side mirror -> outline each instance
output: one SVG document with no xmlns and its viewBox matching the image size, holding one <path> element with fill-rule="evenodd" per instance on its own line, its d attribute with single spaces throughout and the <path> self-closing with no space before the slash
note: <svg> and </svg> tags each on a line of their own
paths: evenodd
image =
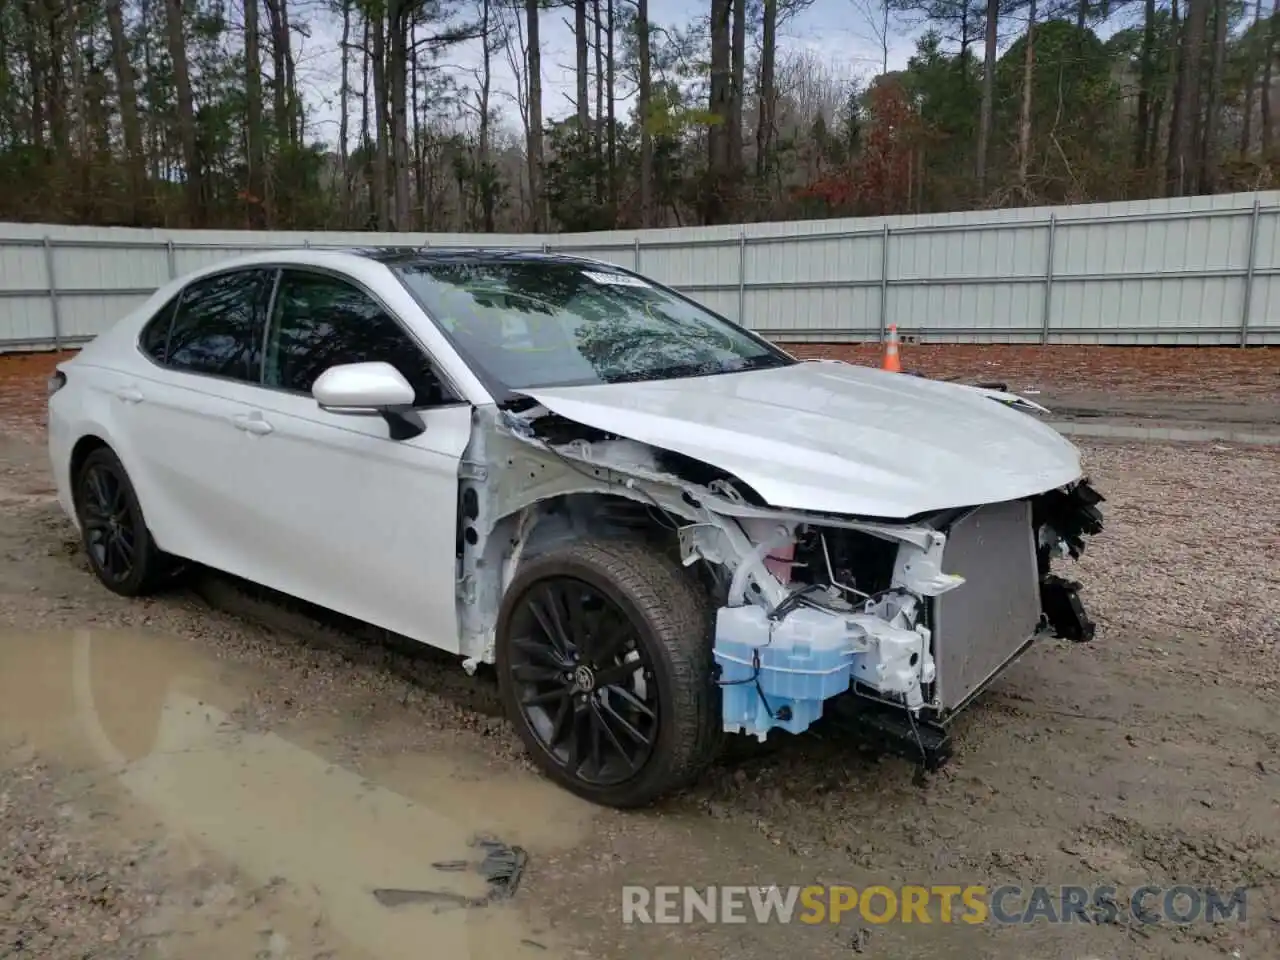
<svg viewBox="0 0 1280 960">
<path fill-rule="evenodd" d="M 412 407 L 415 399 L 415 390 L 398 370 L 387 362 L 374 361 L 336 365 L 327 369 L 313 383 L 312 395 L 322 409 L 339 414 L 370 415 L 382 414 L 390 409 Z"/>
</svg>

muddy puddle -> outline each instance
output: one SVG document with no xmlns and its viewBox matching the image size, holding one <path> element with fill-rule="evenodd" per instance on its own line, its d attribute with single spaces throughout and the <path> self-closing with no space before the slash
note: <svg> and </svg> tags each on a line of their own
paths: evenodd
<svg viewBox="0 0 1280 960">
<path fill-rule="evenodd" d="M 137 937 L 135 956 L 222 960 L 229 957 L 398 959 L 440 957 L 477 959 L 572 956 L 548 927 L 507 899 L 510 847 L 520 847 L 531 859 L 573 846 L 588 825 L 591 810 L 535 776 L 495 775 L 471 756 L 407 754 L 371 760 L 358 772 L 334 762 L 323 722 L 262 727 L 242 708 L 261 679 L 202 655 L 198 647 L 165 635 L 84 631 L 0 635 L 0 772 L 39 762 L 58 773 L 58 823 L 91 846 L 120 851 L 128 868 L 117 883 L 137 888 L 125 932 L 109 931 L 102 938 Z M 498 848 L 477 845 L 478 837 L 501 841 Z"/>
</svg>

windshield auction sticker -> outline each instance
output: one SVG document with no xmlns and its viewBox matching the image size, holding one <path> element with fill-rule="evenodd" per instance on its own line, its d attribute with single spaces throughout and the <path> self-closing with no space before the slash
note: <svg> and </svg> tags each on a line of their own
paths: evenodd
<svg viewBox="0 0 1280 960">
<path fill-rule="evenodd" d="M 594 282 L 603 285 L 623 286 L 630 287 L 649 289 L 651 285 L 637 277 L 621 274 L 616 274 L 592 271 L 583 271 L 583 275 Z"/>
</svg>

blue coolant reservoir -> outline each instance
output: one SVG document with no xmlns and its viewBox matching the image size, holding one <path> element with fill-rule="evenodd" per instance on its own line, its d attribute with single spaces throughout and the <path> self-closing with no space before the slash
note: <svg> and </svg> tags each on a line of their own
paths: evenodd
<svg viewBox="0 0 1280 960">
<path fill-rule="evenodd" d="M 721 672 L 724 730 L 752 734 L 763 740 L 774 726 L 799 734 L 822 715 L 823 701 L 849 689 L 854 656 L 866 648 L 866 634 L 857 624 L 844 617 L 810 607 L 800 606 L 775 623 L 769 620 L 763 608 L 752 604 L 718 610 L 713 653 Z"/>
</svg>

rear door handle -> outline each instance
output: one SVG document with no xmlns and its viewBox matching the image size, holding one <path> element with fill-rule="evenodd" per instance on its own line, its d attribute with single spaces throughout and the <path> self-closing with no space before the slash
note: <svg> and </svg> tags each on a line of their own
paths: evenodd
<svg viewBox="0 0 1280 960">
<path fill-rule="evenodd" d="M 140 390 L 132 386 L 117 389 L 114 393 L 117 398 L 128 403 L 138 403 L 143 401 L 144 397 Z"/>
<path fill-rule="evenodd" d="M 232 418 L 234 425 L 241 430 L 256 435 L 265 435 L 271 433 L 273 429 L 270 423 L 258 416 L 244 415 L 238 415 Z"/>
</svg>

